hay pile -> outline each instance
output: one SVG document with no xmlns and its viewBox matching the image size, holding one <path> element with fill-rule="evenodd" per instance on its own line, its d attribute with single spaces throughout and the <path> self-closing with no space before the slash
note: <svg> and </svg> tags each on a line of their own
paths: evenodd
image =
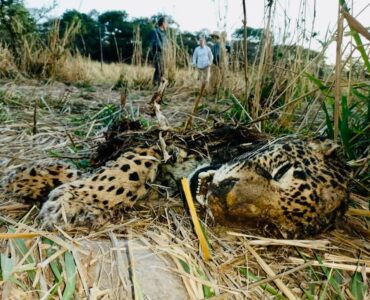
<svg viewBox="0 0 370 300">
<path fill-rule="evenodd" d="M 115 224 L 109 225 L 97 232 L 90 232 L 85 228 L 77 228 L 71 233 L 57 228 L 53 233 L 41 231 L 33 220 L 39 209 L 18 203 L 8 197 L 0 190 L 1 252 L 1 290 L 3 299 L 59 299 L 85 298 L 94 299 L 201 299 L 205 298 L 216 299 L 298 299 L 361 299 L 369 296 L 370 250 L 369 198 L 351 192 L 351 204 L 353 208 L 349 210 L 343 228 L 314 237 L 310 240 L 285 240 L 261 237 L 252 228 L 237 232 L 232 229 L 211 225 L 210 220 L 202 215 L 202 223 L 211 251 L 211 261 L 203 261 L 191 220 L 179 198 L 158 193 L 151 201 L 142 202 Z M 86 92 L 58 86 L 50 87 L 28 87 L 23 90 L 8 86 L 1 93 L 1 105 L 5 108 L 1 124 L 0 153 L 1 175 L 20 164 L 42 160 L 52 157 L 71 160 L 79 167 L 89 169 L 89 155 L 104 138 L 103 133 L 110 120 L 122 112 L 112 110 L 107 115 L 107 107 L 118 103 L 119 95 L 113 92 L 104 98 L 108 101 L 97 99 L 99 92 L 89 94 L 95 101 L 87 100 Z M 117 141 L 130 144 L 158 138 L 158 131 L 148 131 L 133 135 L 126 131 L 124 140 L 118 134 L 113 134 Z M 204 141 L 197 146 L 201 148 L 210 142 L 209 135 L 198 132 L 192 135 L 184 135 L 187 143 Z M 120 146 L 117 142 L 108 154 L 95 157 L 96 164 L 102 164 L 105 158 L 117 156 Z M 183 144 L 178 133 L 168 132 L 163 135 L 169 140 Z M 144 97 L 129 103 L 133 107 L 142 106 L 149 99 Z M 139 116 L 144 117 L 151 122 L 149 116 Z"/>
</svg>

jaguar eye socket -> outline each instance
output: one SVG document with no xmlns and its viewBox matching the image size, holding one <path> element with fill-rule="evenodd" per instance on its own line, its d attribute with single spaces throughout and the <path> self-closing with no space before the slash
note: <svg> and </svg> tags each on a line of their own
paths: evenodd
<svg viewBox="0 0 370 300">
<path fill-rule="evenodd" d="M 224 196 L 228 194 L 229 192 L 239 180 L 240 179 L 234 178 L 229 178 L 222 181 L 217 185 L 213 184 L 211 184 L 209 189 L 213 195 L 218 196 Z"/>
<path fill-rule="evenodd" d="M 259 165 L 257 165 L 255 169 L 257 174 L 269 180 L 273 179 L 272 178 L 272 175 L 265 169 Z"/>
</svg>

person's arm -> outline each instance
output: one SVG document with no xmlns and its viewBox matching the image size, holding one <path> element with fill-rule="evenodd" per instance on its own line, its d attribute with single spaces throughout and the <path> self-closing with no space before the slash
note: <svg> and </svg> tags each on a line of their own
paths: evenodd
<svg viewBox="0 0 370 300">
<path fill-rule="evenodd" d="M 161 52 L 162 48 L 161 42 L 160 42 L 158 34 L 156 29 L 155 28 L 152 32 L 151 36 L 151 40 L 152 48 L 155 52 Z"/>
<path fill-rule="evenodd" d="M 192 59 L 192 64 L 195 68 L 197 65 L 197 58 L 198 54 L 197 52 L 198 48 L 195 48 Z"/>
<path fill-rule="evenodd" d="M 211 49 L 208 47 L 208 53 L 209 65 L 212 65 L 214 57 L 213 56 Z"/>
</svg>

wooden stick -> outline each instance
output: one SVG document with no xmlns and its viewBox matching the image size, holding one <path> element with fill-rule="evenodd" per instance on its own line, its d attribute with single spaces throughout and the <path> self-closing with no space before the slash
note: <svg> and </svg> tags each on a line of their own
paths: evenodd
<svg viewBox="0 0 370 300">
<path fill-rule="evenodd" d="M 205 89 L 206 83 L 207 82 L 202 82 L 202 83 L 201 87 L 200 92 L 194 104 L 193 111 L 192 109 L 192 113 L 189 117 L 185 125 L 185 128 L 183 129 L 187 130 L 190 127 L 192 126 L 192 121 L 195 114 L 199 105 L 201 98 L 203 95 Z"/>
<path fill-rule="evenodd" d="M 182 188 L 189 207 L 190 214 L 193 222 L 195 231 L 198 237 L 203 256 L 203 257 L 205 261 L 209 261 L 211 256 L 210 253 L 206 239 L 202 230 L 200 224 L 195 208 L 193 200 L 191 194 L 188 181 L 186 178 L 182 178 L 181 181 Z"/>
</svg>

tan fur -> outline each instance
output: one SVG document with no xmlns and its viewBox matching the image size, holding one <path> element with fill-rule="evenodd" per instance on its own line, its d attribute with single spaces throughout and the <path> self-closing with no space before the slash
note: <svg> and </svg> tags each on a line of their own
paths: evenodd
<svg viewBox="0 0 370 300">
<path fill-rule="evenodd" d="M 49 163 L 28 165 L 11 171 L 2 181 L 2 185 L 5 191 L 12 194 L 20 200 L 35 202 L 33 201 L 41 201 L 46 198 L 49 192 L 56 187 L 62 184 L 77 180 L 81 176 L 80 172 L 74 169 L 69 165 L 62 162 L 51 162 Z"/>
<path fill-rule="evenodd" d="M 265 222 L 276 225 L 282 233 L 294 237 L 315 234 L 335 225 L 336 218 L 342 215 L 346 207 L 349 173 L 345 166 L 333 156 L 333 147 L 327 140 L 323 142 L 318 141 L 304 142 L 297 139 L 288 139 L 273 144 L 259 150 L 254 154 L 244 155 L 225 165 L 212 174 L 206 197 L 212 213 L 218 222 L 229 224 L 245 224 Z"/>
<path fill-rule="evenodd" d="M 146 149 L 138 148 L 133 151 L 127 152 L 117 159 L 116 163 L 109 167 L 105 167 L 99 172 L 86 179 L 75 181 L 61 186 L 51 192 L 48 199 L 42 207 L 39 216 L 41 222 L 48 226 L 55 224 L 63 224 L 71 226 L 77 224 L 89 225 L 92 227 L 99 227 L 105 223 L 116 210 L 132 206 L 136 201 L 145 197 L 149 190 L 149 188 L 146 184 L 154 181 L 156 177 L 159 163 L 159 156 L 151 149 Z"/>
</svg>

